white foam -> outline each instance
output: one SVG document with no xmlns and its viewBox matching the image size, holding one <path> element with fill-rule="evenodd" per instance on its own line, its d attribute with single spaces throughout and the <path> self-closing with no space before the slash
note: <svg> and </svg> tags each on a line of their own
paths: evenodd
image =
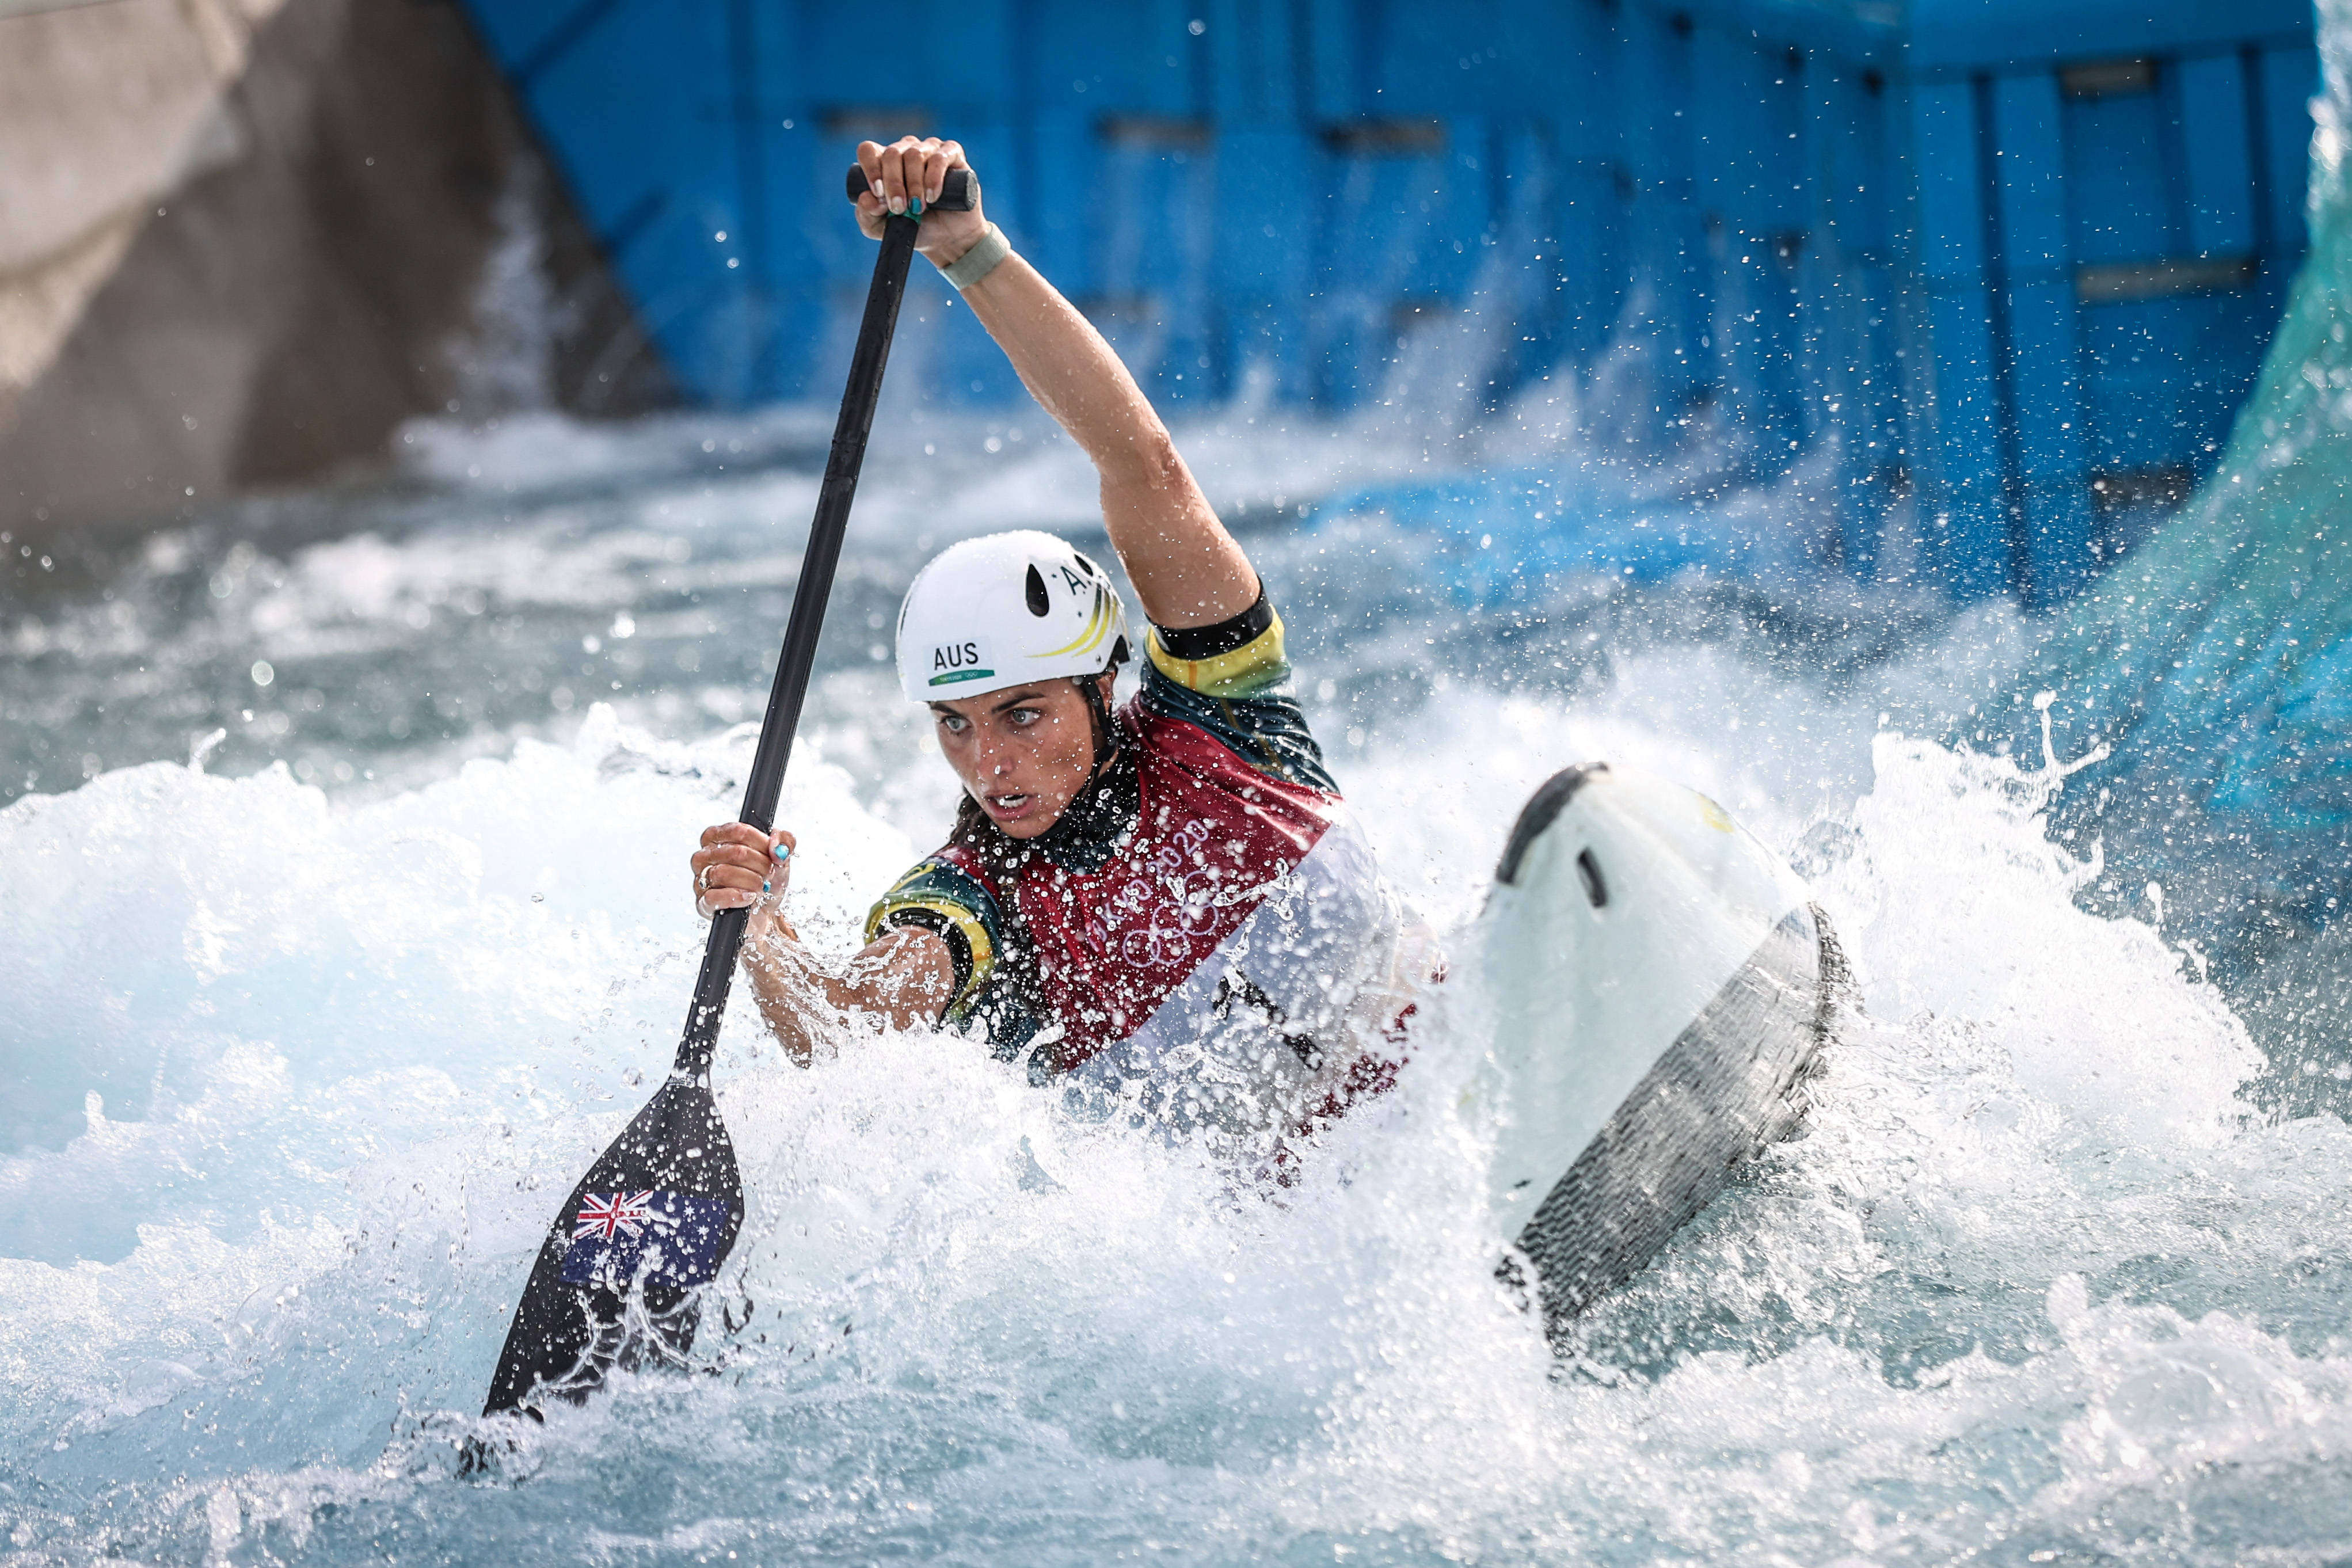
<svg viewBox="0 0 2352 1568">
<path fill-rule="evenodd" d="M 1517 801 L 1556 765 L 1597 754 L 1688 777 L 1825 867 L 1819 890 L 1855 960 L 1871 1012 L 1835 1058 L 1809 1136 L 1724 1200 L 1595 1324 L 1567 1382 L 1490 1277 L 1480 1129 L 1456 1111 L 1466 1073 L 1440 1007 L 1398 1094 L 1351 1125 L 1282 1202 L 1237 1201 L 1186 1152 L 1069 1120 L 1011 1070 L 951 1037 L 869 1040 L 803 1073 L 731 1017 L 719 1077 L 750 1191 L 750 1222 L 720 1290 L 740 1331 L 705 1333 L 719 1378 L 627 1380 L 589 1410 L 563 1413 L 507 1465 L 517 1492 L 457 1482 L 450 1444 L 476 1403 L 551 1205 L 642 1096 L 671 1049 L 699 942 L 680 868 L 695 831 L 730 812 L 749 732 L 668 744 L 597 712 L 569 748 L 526 742 L 426 787 L 338 806 L 277 770 L 233 780 L 156 763 L 0 812 L 7 1051 L 27 1083 L 0 1184 L 11 1252 L 0 1297 L 0 1513 L 28 1551 L 168 1541 L 236 1559 L 259 1549 L 355 1558 L 396 1519 L 412 1548 L 475 1555 L 494 1539 L 617 1554 L 934 1552 L 983 1538 L 1040 1562 L 1159 1539 L 1186 1561 L 1349 1549 L 1374 1557 L 1940 1553 L 2005 1541 L 2106 1542 L 2158 1488 L 2222 1489 L 2210 1466 L 2301 1465 L 2342 1448 L 2351 1387 L 2324 1332 L 2341 1314 L 2245 1261 L 2341 1252 L 2342 1128 L 2250 1124 L 2231 1095 L 2257 1062 L 2242 1029 L 2155 932 L 2074 910 L 2083 851 L 2043 837 L 2040 787 L 2008 763 L 1871 733 L 1867 720 L 1709 655 L 1655 655 L 1566 712 L 1469 687 L 1339 755 L 1339 771 L 1401 879 L 1447 922 L 1468 917 Z M 845 947 L 866 901 L 921 847 L 866 811 L 849 776 L 803 752 L 787 796 L 803 929 Z"/>
</svg>

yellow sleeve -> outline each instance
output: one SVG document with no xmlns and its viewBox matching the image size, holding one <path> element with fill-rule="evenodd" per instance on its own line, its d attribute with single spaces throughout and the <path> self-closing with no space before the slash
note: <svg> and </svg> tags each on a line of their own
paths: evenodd
<svg viewBox="0 0 2352 1568">
<path fill-rule="evenodd" d="M 1161 629 L 1153 626 L 1147 638 L 1147 651 L 1152 665 L 1171 682 L 1204 696 L 1236 699 L 1252 697 L 1283 681 L 1289 674 L 1282 620 L 1268 605 L 1265 612 L 1269 622 L 1265 630 L 1239 647 L 1202 658 L 1186 658 L 1171 652 Z"/>
</svg>

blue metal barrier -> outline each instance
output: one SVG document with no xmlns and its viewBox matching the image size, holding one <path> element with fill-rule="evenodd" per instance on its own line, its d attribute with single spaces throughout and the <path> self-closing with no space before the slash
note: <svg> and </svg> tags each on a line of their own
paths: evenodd
<svg viewBox="0 0 2352 1568">
<path fill-rule="evenodd" d="M 1911 6 L 1754 0 L 962 0 L 870 13 L 810 0 L 466 0 L 683 386 L 718 406 L 796 398 L 837 381 L 865 257 L 839 206 L 838 178 L 858 140 L 920 130 L 956 134 L 985 174 L 992 216 L 1109 332 L 1164 403 L 1225 399 L 1254 363 L 1268 368 L 1281 397 L 1341 411 L 1378 393 L 1406 340 L 1475 306 L 1482 352 L 1473 390 L 1492 406 L 1547 375 L 1604 390 L 1610 437 L 1656 448 L 1699 422 L 1738 442 L 1759 479 L 1834 441 L 1840 552 L 1856 576 L 1917 571 L 1958 595 L 2060 600 L 2132 541 L 2133 517 L 2205 471 L 2252 378 L 2302 246 L 2305 100 L 2318 79 L 2309 0 L 1914 0 Z M 934 279 L 916 285 L 947 322 L 925 365 L 935 396 L 986 405 L 1016 395 L 1014 378 Z M 1919 526 L 1903 552 L 1879 536 L 1888 497 L 1911 495 Z"/>
</svg>

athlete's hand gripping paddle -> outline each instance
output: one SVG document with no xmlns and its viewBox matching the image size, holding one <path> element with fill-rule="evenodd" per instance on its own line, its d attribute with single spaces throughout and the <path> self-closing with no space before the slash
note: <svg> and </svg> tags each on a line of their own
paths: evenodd
<svg viewBox="0 0 2352 1568">
<path fill-rule="evenodd" d="M 695 1289 L 713 1279 L 737 1237 L 745 1213 L 736 1158 L 709 1088 L 709 1069 L 749 911 L 736 908 L 714 915 L 681 1043 L 665 1085 L 590 1169 L 559 1211 L 516 1310 L 486 1401 L 485 1415 L 522 1407 L 551 1395 L 583 1401 L 614 1364 L 683 1364 L 698 1317 Z M 771 829 L 866 448 L 919 228 L 914 216 L 887 217 L 793 604 L 740 817 L 764 832 Z M 979 200 L 979 182 L 965 169 L 948 172 L 937 210 L 970 210 Z M 849 182 L 852 197 L 868 188 L 854 168 Z"/>
</svg>

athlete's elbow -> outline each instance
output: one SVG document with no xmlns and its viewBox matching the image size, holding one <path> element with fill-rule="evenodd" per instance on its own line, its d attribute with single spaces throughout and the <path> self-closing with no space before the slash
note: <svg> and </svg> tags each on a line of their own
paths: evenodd
<svg viewBox="0 0 2352 1568">
<path fill-rule="evenodd" d="M 1188 472 L 1171 434 L 1155 416 L 1140 430 L 1097 455 L 1097 467 L 1106 485 L 1163 490 L 1181 481 Z"/>
</svg>

